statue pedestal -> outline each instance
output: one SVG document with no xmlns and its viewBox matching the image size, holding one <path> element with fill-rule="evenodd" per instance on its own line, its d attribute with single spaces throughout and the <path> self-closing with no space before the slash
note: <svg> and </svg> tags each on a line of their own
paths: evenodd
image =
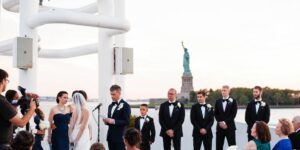
<svg viewBox="0 0 300 150">
<path fill-rule="evenodd" d="M 182 80 L 182 84 L 180 93 L 177 95 L 178 99 L 189 99 L 190 93 L 192 91 L 194 91 L 193 84 L 193 77 L 191 73 L 183 73 Z"/>
</svg>

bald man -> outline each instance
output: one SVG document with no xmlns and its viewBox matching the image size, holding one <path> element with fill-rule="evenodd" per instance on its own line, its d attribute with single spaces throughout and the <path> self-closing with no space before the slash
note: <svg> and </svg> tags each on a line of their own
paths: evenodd
<svg viewBox="0 0 300 150">
<path fill-rule="evenodd" d="M 299 116 L 295 116 L 292 121 L 295 131 L 296 132 L 294 132 L 289 135 L 289 139 L 291 140 L 292 146 L 293 149 L 300 150 L 300 116 L 298 115 Z"/>
<path fill-rule="evenodd" d="M 172 88 L 168 90 L 168 101 L 165 102 L 160 105 L 159 116 L 159 122 L 161 126 L 161 130 L 160 135 L 163 139 L 164 150 L 171 150 L 171 140 L 173 141 L 175 150 L 180 150 L 181 148 L 181 138 L 183 135 L 182 129 L 182 125 L 184 121 L 185 116 L 185 112 L 184 105 L 176 100 L 177 93 L 175 89 Z"/>
</svg>

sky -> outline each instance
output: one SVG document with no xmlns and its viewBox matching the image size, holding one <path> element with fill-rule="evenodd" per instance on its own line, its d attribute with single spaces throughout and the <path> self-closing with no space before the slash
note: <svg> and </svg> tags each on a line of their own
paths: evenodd
<svg viewBox="0 0 300 150">
<path fill-rule="evenodd" d="M 249 1 L 243 0 L 152 0 L 126 0 L 126 18 L 130 21 L 131 29 L 126 35 L 126 47 L 134 47 L 134 74 L 126 76 L 125 98 L 132 99 L 154 98 L 165 97 L 168 89 L 173 87 L 180 91 L 183 68 L 182 62 L 183 56 L 183 50 L 181 46 L 182 39 L 190 54 L 190 66 L 194 79 L 194 89 L 212 88 L 216 89 L 225 84 L 235 87 L 252 87 L 256 85 L 267 86 L 274 88 L 286 88 L 300 90 L 300 65 L 299 61 L 300 53 L 300 0 L 253 0 Z M 91 97 L 96 98 L 98 94 L 98 68 L 97 54 L 67 59 L 38 59 L 38 91 L 39 95 L 55 96 L 59 90 L 66 90 L 70 92 L 75 89 L 85 89 Z M 56 24 L 39 27 L 38 31 L 41 37 L 41 47 L 54 49 L 71 47 L 98 42 L 98 28 Z M 1 9 L 0 40 L 8 39 L 18 35 L 18 15 Z M 9 72 L 11 82 L 8 88 L 15 88 L 18 84 L 18 70 L 12 67 L 12 57 L 0 56 L 0 67 Z M 67 8 L 76 8 L 89 4 L 93 0 L 52 0 L 49 2 L 45 1 L 45 5 Z"/>
</svg>

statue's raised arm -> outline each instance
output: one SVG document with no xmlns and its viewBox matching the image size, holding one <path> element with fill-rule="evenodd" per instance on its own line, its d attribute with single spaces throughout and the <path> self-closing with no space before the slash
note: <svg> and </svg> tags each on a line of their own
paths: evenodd
<svg viewBox="0 0 300 150">
<path fill-rule="evenodd" d="M 185 49 L 183 41 L 181 42 L 183 49 Z"/>
</svg>

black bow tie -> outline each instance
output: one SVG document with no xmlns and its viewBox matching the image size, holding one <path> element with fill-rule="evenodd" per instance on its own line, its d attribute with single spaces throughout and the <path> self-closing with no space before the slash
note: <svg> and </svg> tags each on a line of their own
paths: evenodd
<svg viewBox="0 0 300 150">
<path fill-rule="evenodd" d="M 255 104 L 261 104 L 261 101 L 255 101 Z"/>
<path fill-rule="evenodd" d="M 222 102 L 228 102 L 228 99 L 223 99 Z"/>
<path fill-rule="evenodd" d="M 172 105 L 176 106 L 176 102 L 172 103 L 169 102 L 169 106 Z"/>
<path fill-rule="evenodd" d="M 204 106 L 205 108 L 206 106 L 206 104 L 200 104 L 200 107 Z"/>
<path fill-rule="evenodd" d="M 114 107 L 114 105 L 118 105 L 118 102 L 113 102 L 111 103 Z"/>
<path fill-rule="evenodd" d="M 141 116 L 140 119 L 144 119 L 146 118 Z"/>
</svg>

